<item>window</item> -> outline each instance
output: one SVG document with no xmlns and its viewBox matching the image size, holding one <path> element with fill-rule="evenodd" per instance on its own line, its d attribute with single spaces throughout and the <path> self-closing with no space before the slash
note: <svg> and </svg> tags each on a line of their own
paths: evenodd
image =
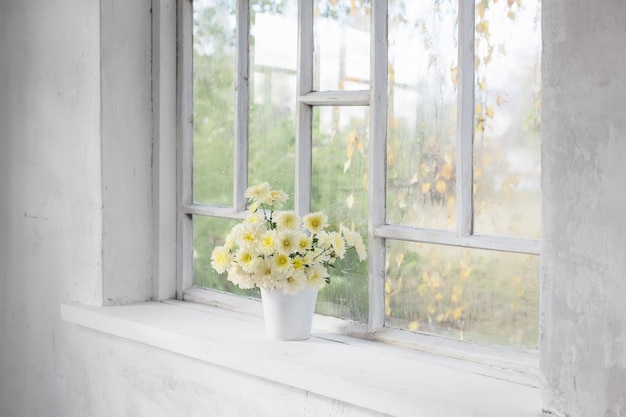
<svg viewBox="0 0 626 417">
<path fill-rule="evenodd" d="M 323 208 L 337 224 L 352 225 L 368 239 L 368 266 L 348 259 L 332 278 L 333 283 L 320 292 L 317 309 L 319 313 L 366 322 L 372 332 L 387 326 L 481 342 L 531 348 L 537 347 L 540 216 L 540 6 L 538 0 L 433 0 L 429 2 L 352 0 L 197 0 L 183 2 L 180 97 L 182 151 L 180 159 L 181 245 L 179 292 L 193 285 L 254 296 L 238 289 L 210 269 L 210 253 L 245 211 L 244 189 L 263 180 L 292 195 L 291 207 L 302 214 Z"/>
</svg>

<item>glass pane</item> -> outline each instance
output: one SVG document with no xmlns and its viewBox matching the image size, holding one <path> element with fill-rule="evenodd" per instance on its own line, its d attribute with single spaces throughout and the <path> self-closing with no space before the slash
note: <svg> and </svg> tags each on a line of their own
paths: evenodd
<svg viewBox="0 0 626 417">
<path fill-rule="evenodd" d="M 227 280 L 227 273 L 219 274 L 211 267 L 211 255 L 214 247 L 224 245 L 224 239 L 234 226 L 242 221 L 202 216 L 194 216 L 193 220 L 194 236 L 194 249 L 193 253 L 194 267 L 194 284 L 199 287 L 215 289 L 236 294 L 261 298 L 258 289 L 245 290 L 241 289 Z"/>
<path fill-rule="evenodd" d="M 207 204 L 226 206 L 232 205 L 233 185 L 233 157 L 235 102 L 234 76 L 236 65 L 235 38 L 235 0 L 202 0 L 193 2 L 194 36 L 193 47 L 194 55 L 193 59 L 194 89 L 193 104 L 194 108 L 193 159 L 193 191 L 194 201 Z"/>
<path fill-rule="evenodd" d="M 387 247 L 387 264 L 385 290 L 387 325 L 395 327 L 488 344 L 494 344 L 533 349 L 538 348 L 539 298 L 539 256 L 518 254 L 425 244 L 389 241 Z"/>
<path fill-rule="evenodd" d="M 502 2 L 477 1 L 476 16 L 476 76 L 474 172 L 475 186 L 475 234 L 496 234 L 538 239 L 540 235 L 541 190 L 540 185 L 540 108 L 541 94 L 540 71 L 541 52 L 540 5 L 538 0 Z"/>
<path fill-rule="evenodd" d="M 273 7 L 262 8 L 258 5 L 252 5 L 251 30 L 251 89 L 249 139 L 250 143 L 249 156 L 249 185 L 265 182 L 270 183 L 274 189 L 280 189 L 293 196 L 295 172 L 295 150 L 296 78 L 297 54 L 297 0 L 274 2 Z M 292 197 L 283 208 L 288 209 L 293 207 Z"/>
<path fill-rule="evenodd" d="M 315 18 L 314 22 L 315 60 L 314 84 L 317 91 L 335 90 L 358 90 L 369 89 L 370 13 L 369 1 L 359 0 L 315 0 Z"/>
<path fill-rule="evenodd" d="M 387 174 L 387 220 L 391 223 L 420 227 L 450 230 L 456 227 L 455 158 L 457 93 L 456 88 L 457 47 L 455 30 L 457 15 L 457 2 L 441 2 L 436 0 L 415 2 L 389 2 L 389 128 Z"/>
<path fill-rule="evenodd" d="M 367 150 L 368 108 L 360 107 L 316 107 L 314 111 L 313 166 L 313 182 L 312 211 L 322 211 L 328 216 L 331 230 L 337 230 L 342 225 L 359 232 L 367 242 Z M 367 262 L 359 262 L 354 251 L 349 251 L 345 258 L 337 263 L 335 268 L 329 271 L 331 275 L 331 283 L 319 292 L 317 307 L 319 313 L 366 322 L 368 310 Z"/>
</svg>

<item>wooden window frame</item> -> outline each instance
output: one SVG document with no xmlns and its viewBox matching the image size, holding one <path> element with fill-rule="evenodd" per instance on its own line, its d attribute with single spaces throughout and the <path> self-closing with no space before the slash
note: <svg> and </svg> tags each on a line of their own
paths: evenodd
<svg viewBox="0 0 626 417">
<path fill-rule="evenodd" d="M 428 229 L 386 223 L 387 120 L 388 54 L 388 2 L 380 0 L 372 0 L 370 19 L 370 89 L 358 91 L 314 91 L 314 15 L 313 0 L 298 0 L 298 47 L 295 208 L 299 214 L 306 214 L 311 210 L 312 170 L 312 122 L 313 108 L 317 106 L 370 106 L 368 193 L 368 240 L 369 309 L 368 332 L 376 333 L 385 327 L 385 299 L 384 288 L 387 239 L 536 255 L 540 255 L 540 241 L 500 236 L 474 235 L 473 178 L 474 90 L 474 39 L 475 5 L 473 0 L 459 0 L 458 31 L 458 54 L 459 78 L 458 82 L 456 163 L 460 173 L 457 177 L 457 226 L 455 231 Z M 244 219 L 246 201 L 243 194 L 248 185 L 249 46 L 250 22 L 249 0 L 237 0 L 237 47 L 235 157 L 233 206 L 226 208 L 193 203 L 192 193 L 193 131 L 192 54 L 192 0 L 179 0 L 178 5 L 178 50 L 177 109 L 178 113 L 177 142 L 178 213 L 177 242 L 177 297 L 183 300 L 185 292 L 193 286 L 193 232 L 192 217 L 196 215 L 233 219 Z"/>
</svg>

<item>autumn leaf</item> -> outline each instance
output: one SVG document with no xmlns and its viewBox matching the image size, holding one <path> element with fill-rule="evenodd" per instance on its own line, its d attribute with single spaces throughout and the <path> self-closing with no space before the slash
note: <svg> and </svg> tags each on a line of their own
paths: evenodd
<svg viewBox="0 0 626 417">
<path fill-rule="evenodd" d="M 395 256 L 395 260 L 398 268 L 401 266 L 404 261 L 405 256 L 404 255 L 403 253 L 400 253 Z"/>
<path fill-rule="evenodd" d="M 485 10 L 485 6 L 482 2 L 477 5 L 476 10 L 480 18 L 483 19 L 484 17 Z"/>
<path fill-rule="evenodd" d="M 445 164 L 442 169 L 441 174 L 442 177 L 447 180 L 450 180 L 452 175 L 452 164 L 449 162 Z"/>
<path fill-rule="evenodd" d="M 458 67 L 453 67 L 451 68 L 450 69 L 450 74 L 452 83 L 456 86 L 458 82 Z"/>
<path fill-rule="evenodd" d="M 447 187 L 446 183 L 442 180 L 438 180 L 435 187 L 436 191 L 440 194 L 445 194 Z"/>
<path fill-rule="evenodd" d="M 355 198 L 353 194 L 352 193 L 347 197 L 346 202 L 346 203 L 349 209 L 353 209 L 351 208 L 353 207 L 355 202 Z"/>
</svg>

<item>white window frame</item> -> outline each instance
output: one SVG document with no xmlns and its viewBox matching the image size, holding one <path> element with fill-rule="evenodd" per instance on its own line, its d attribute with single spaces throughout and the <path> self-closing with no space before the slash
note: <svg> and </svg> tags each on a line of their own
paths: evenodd
<svg viewBox="0 0 626 417">
<path fill-rule="evenodd" d="M 313 0 L 300 0 L 298 11 L 298 37 L 297 106 L 295 209 L 299 214 L 306 214 L 311 210 L 312 132 L 312 111 L 315 106 L 370 106 L 368 193 L 369 208 L 368 237 L 369 311 L 368 332 L 375 333 L 385 328 L 385 278 L 386 244 L 387 239 L 536 255 L 540 255 L 540 241 L 500 236 L 474 234 L 473 217 L 474 53 L 475 4 L 473 0 L 459 0 L 458 35 L 459 42 L 458 57 L 459 74 L 458 89 L 456 165 L 461 175 L 457 175 L 457 226 L 455 231 L 429 229 L 386 223 L 387 100 L 388 74 L 388 4 L 386 0 L 372 0 L 370 20 L 370 89 L 359 91 L 314 91 L 314 71 Z M 248 0 L 237 0 L 237 47 L 235 155 L 233 206 L 228 208 L 193 203 L 192 192 L 193 97 L 192 90 L 192 0 L 179 0 L 178 5 L 178 52 L 177 109 L 178 113 L 177 194 L 178 208 L 176 293 L 180 300 L 193 285 L 193 235 L 192 216 L 199 215 L 231 219 L 243 219 L 246 203 L 244 192 L 248 185 L 248 155 L 249 49 L 250 17 Z"/>
</svg>

